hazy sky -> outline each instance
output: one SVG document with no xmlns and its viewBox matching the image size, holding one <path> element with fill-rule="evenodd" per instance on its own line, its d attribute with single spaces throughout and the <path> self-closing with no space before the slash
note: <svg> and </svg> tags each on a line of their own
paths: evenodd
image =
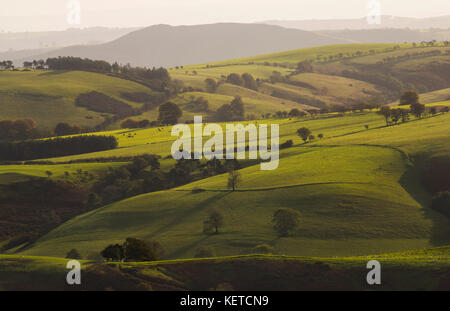
<svg viewBox="0 0 450 311">
<path fill-rule="evenodd" d="M 371 1 L 380 1 L 382 14 L 409 17 L 421 17 L 440 16 L 450 14 L 450 0 L 280 0 L 0 0 L 0 31 L 27 31 L 58 30 L 73 27 L 90 27 L 94 26 L 125 27 L 146 26 L 163 23 L 172 25 L 189 24 L 197 24 L 219 22 L 254 22 L 272 19 L 287 19 L 291 20 L 312 19 L 343 18 L 360 18 L 366 16 L 368 11 L 367 4 Z M 72 1 L 78 1 L 81 6 L 81 25 L 70 25 L 67 18 L 69 11 L 67 4 Z"/>
</svg>

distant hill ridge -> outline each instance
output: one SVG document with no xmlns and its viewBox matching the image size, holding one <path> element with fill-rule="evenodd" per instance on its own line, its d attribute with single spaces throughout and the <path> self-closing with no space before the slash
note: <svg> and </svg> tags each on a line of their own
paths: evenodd
<svg viewBox="0 0 450 311">
<path fill-rule="evenodd" d="M 156 66 L 171 67 L 182 65 L 196 64 L 277 52 L 299 48 L 344 43 L 350 43 L 345 39 L 338 39 L 325 35 L 294 29 L 288 29 L 278 26 L 259 24 L 220 23 L 216 24 L 185 26 L 155 25 L 129 33 L 118 39 L 104 44 L 88 46 L 72 46 L 32 56 L 28 55 L 24 58 L 16 59 L 17 65 L 25 60 L 61 56 L 74 56 L 105 60 L 111 62 L 116 61 L 123 64 L 130 63 L 134 65 L 151 67 Z"/>
</svg>

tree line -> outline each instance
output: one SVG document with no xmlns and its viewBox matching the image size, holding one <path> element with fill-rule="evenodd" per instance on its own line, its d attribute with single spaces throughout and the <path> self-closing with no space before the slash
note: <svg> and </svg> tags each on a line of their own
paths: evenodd
<svg viewBox="0 0 450 311">
<path fill-rule="evenodd" d="M 78 136 L 62 138 L 57 138 L 41 140 L 35 140 L 16 142 L 0 142 L 0 160 L 5 161 L 20 161 L 36 159 L 56 157 L 81 154 L 114 149 L 118 146 L 117 139 L 113 136 L 102 136 L 87 135 L 83 136 Z"/>
</svg>

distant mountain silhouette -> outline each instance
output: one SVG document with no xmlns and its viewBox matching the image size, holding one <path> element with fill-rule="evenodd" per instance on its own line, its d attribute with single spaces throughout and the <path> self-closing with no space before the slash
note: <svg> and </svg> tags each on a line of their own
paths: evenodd
<svg viewBox="0 0 450 311">
<path fill-rule="evenodd" d="M 111 62 L 116 61 L 123 64 L 130 63 L 134 65 L 151 67 L 156 66 L 171 67 L 181 65 L 196 64 L 252 56 L 260 54 L 278 52 L 291 49 L 334 44 L 349 43 L 347 39 L 337 39 L 329 36 L 306 31 L 285 28 L 278 26 L 259 24 L 220 23 L 207 25 L 181 26 L 157 25 L 135 31 L 109 43 L 86 46 L 72 46 L 24 58 L 16 59 L 16 65 L 26 60 L 63 56 L 73 56 L 104 60 Z"/>
<path fill-rule="evenodd" d="M 138 29 L 139 28 L 117 28 L 94 27 L 81 29 L 73 28 L 62 31 L 32 32 L 15 32 L 0 33 L 0 51 L 9 51 L 13 50 L 17 51 L 22 50 L 60 48 L 72 45 L 100 44 L 109 42 Z"/>
<path fill-rule="evenodd" d="M 265 24 L 276 25 L 288 28 L 300 29 L 309 31 L 324 30 L 341 30 L 345 29 L 349 30 L 362 29 L 398 28 L 423 29 L 437 28 L 444 29 L 450 29 L 450 15 L 437 17 L 423 18 L 417 18 L 399 17 L 384 15 L 381 17 L 380 24 L 369 24 L 366 18 L 354 19 L 328 19 L 320 20 L 322 19 L 306 20 L 276 20 L 264 21 Z"/>
</svg>

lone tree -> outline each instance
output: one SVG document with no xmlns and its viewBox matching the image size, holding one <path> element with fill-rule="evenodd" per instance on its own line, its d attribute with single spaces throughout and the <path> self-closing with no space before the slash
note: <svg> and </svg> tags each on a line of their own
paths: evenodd
<svg viewBox="0 0 450 311">
<path fill-rule="evenodd" d="M 423 104 L 417 103 L 412 105 L 411 106 L 411 113 L 418 118 L 421 118 L 423 113 L 425 112 L 425 105 Z"/>
<path fill-rule="evenodd" d="M 54 174 L 50 171 L 46 171 L 45 174 L 46 174 L 48 178 L 49 178 Z"/>
<path fill-rule="evenodd" d="M 176 124 L 178 120 L 182 115 L 182 110 L 175 104 L 171 102 L 166 102 L 168 103 L 162 104 L 159 108 L 159 115 L 158 120 L 159 120 L 161 124 Z"/>
<path fill-rule="evenodd" d="M 82 259 L 82 257 L 80 253 L 75 249 L 72 249 L 67 253 L 66 258 L 69 259 Z"/>
<path fill-rule="evenodd" d="M 241 178 L 241 174 L 237 171 L 233 169 L 232 168 L 229 172 L 228 181 L 228 189 L 232 189 L 232 191 L 235 191 L 237 187 L 238 187 L 242 180 Z"/>
<path fill-rule="evenodd" d="M 381 115 L 385 118 L 386 123 L 387 127 L 390 123 L 390 119 L 392 114 L 392 112 L 389 106 L 382 106 L 378 112 L 377 113 Z"/>
<path fill-rule="evenodd" d="M 301 137 L 304 142 L 306 143 L 308 139 L 312 132 L 307 128 L 303 127 L 297 130 L 297 134 Z"/>
<path fill-rule="evenodd" d="M 224 218 L 221 212 L 217 208 L 213 208 L 210 212 L 207 219 L 204 222 L 204 227 L 203 232 L 207 234 L 212 234 L 210 233 L 218 234 L 219 232 L 219 228 L 223 226 L 224 222 Z"/>
<path fill-rule="evenodd" d="M 401 106 L 406 105 L 413 105 L 418 103 L 419 101 L 419 96 L 415 90 L 408 90 L 410 91 L 405 91 L 402 95 L 400 99 L 400 104 Z"/>
<path fill-rule="evenodd" d="M 218 87 L 218 83 L 214 79 L 210 78 L 208 78 L 205 80 L 205 84 L 207 92 L 211 93 L 215 93 L 216 92 Z"/>
<path fill-rule="evenodd" d="M 288 208 L 280 208 L 274 213 L 272 221 L 274 230 L 282 237 L 286 237 L 295 232 L 295 230 L 298 226 L 300 221 L 300 213 L 294 209 Z"/>
<path fill-rule="evenodd" d="M 123 246 L 118 244 L 112 244 L 108 246 L 102 251 L 100 252 L 101 256 L 107 260 L 116 261 L 120 261 L 125 258 L 125 255 Z"/>
<path fill-rule="evenodd" d="M 234 98 L 231 102 L 230 104 L 232 112 L 235 118 L 240 119 L 242 119 L 244 116 L 244 104 L 241 97 L 241 96 L 236 95 Z"/>
</svg>

